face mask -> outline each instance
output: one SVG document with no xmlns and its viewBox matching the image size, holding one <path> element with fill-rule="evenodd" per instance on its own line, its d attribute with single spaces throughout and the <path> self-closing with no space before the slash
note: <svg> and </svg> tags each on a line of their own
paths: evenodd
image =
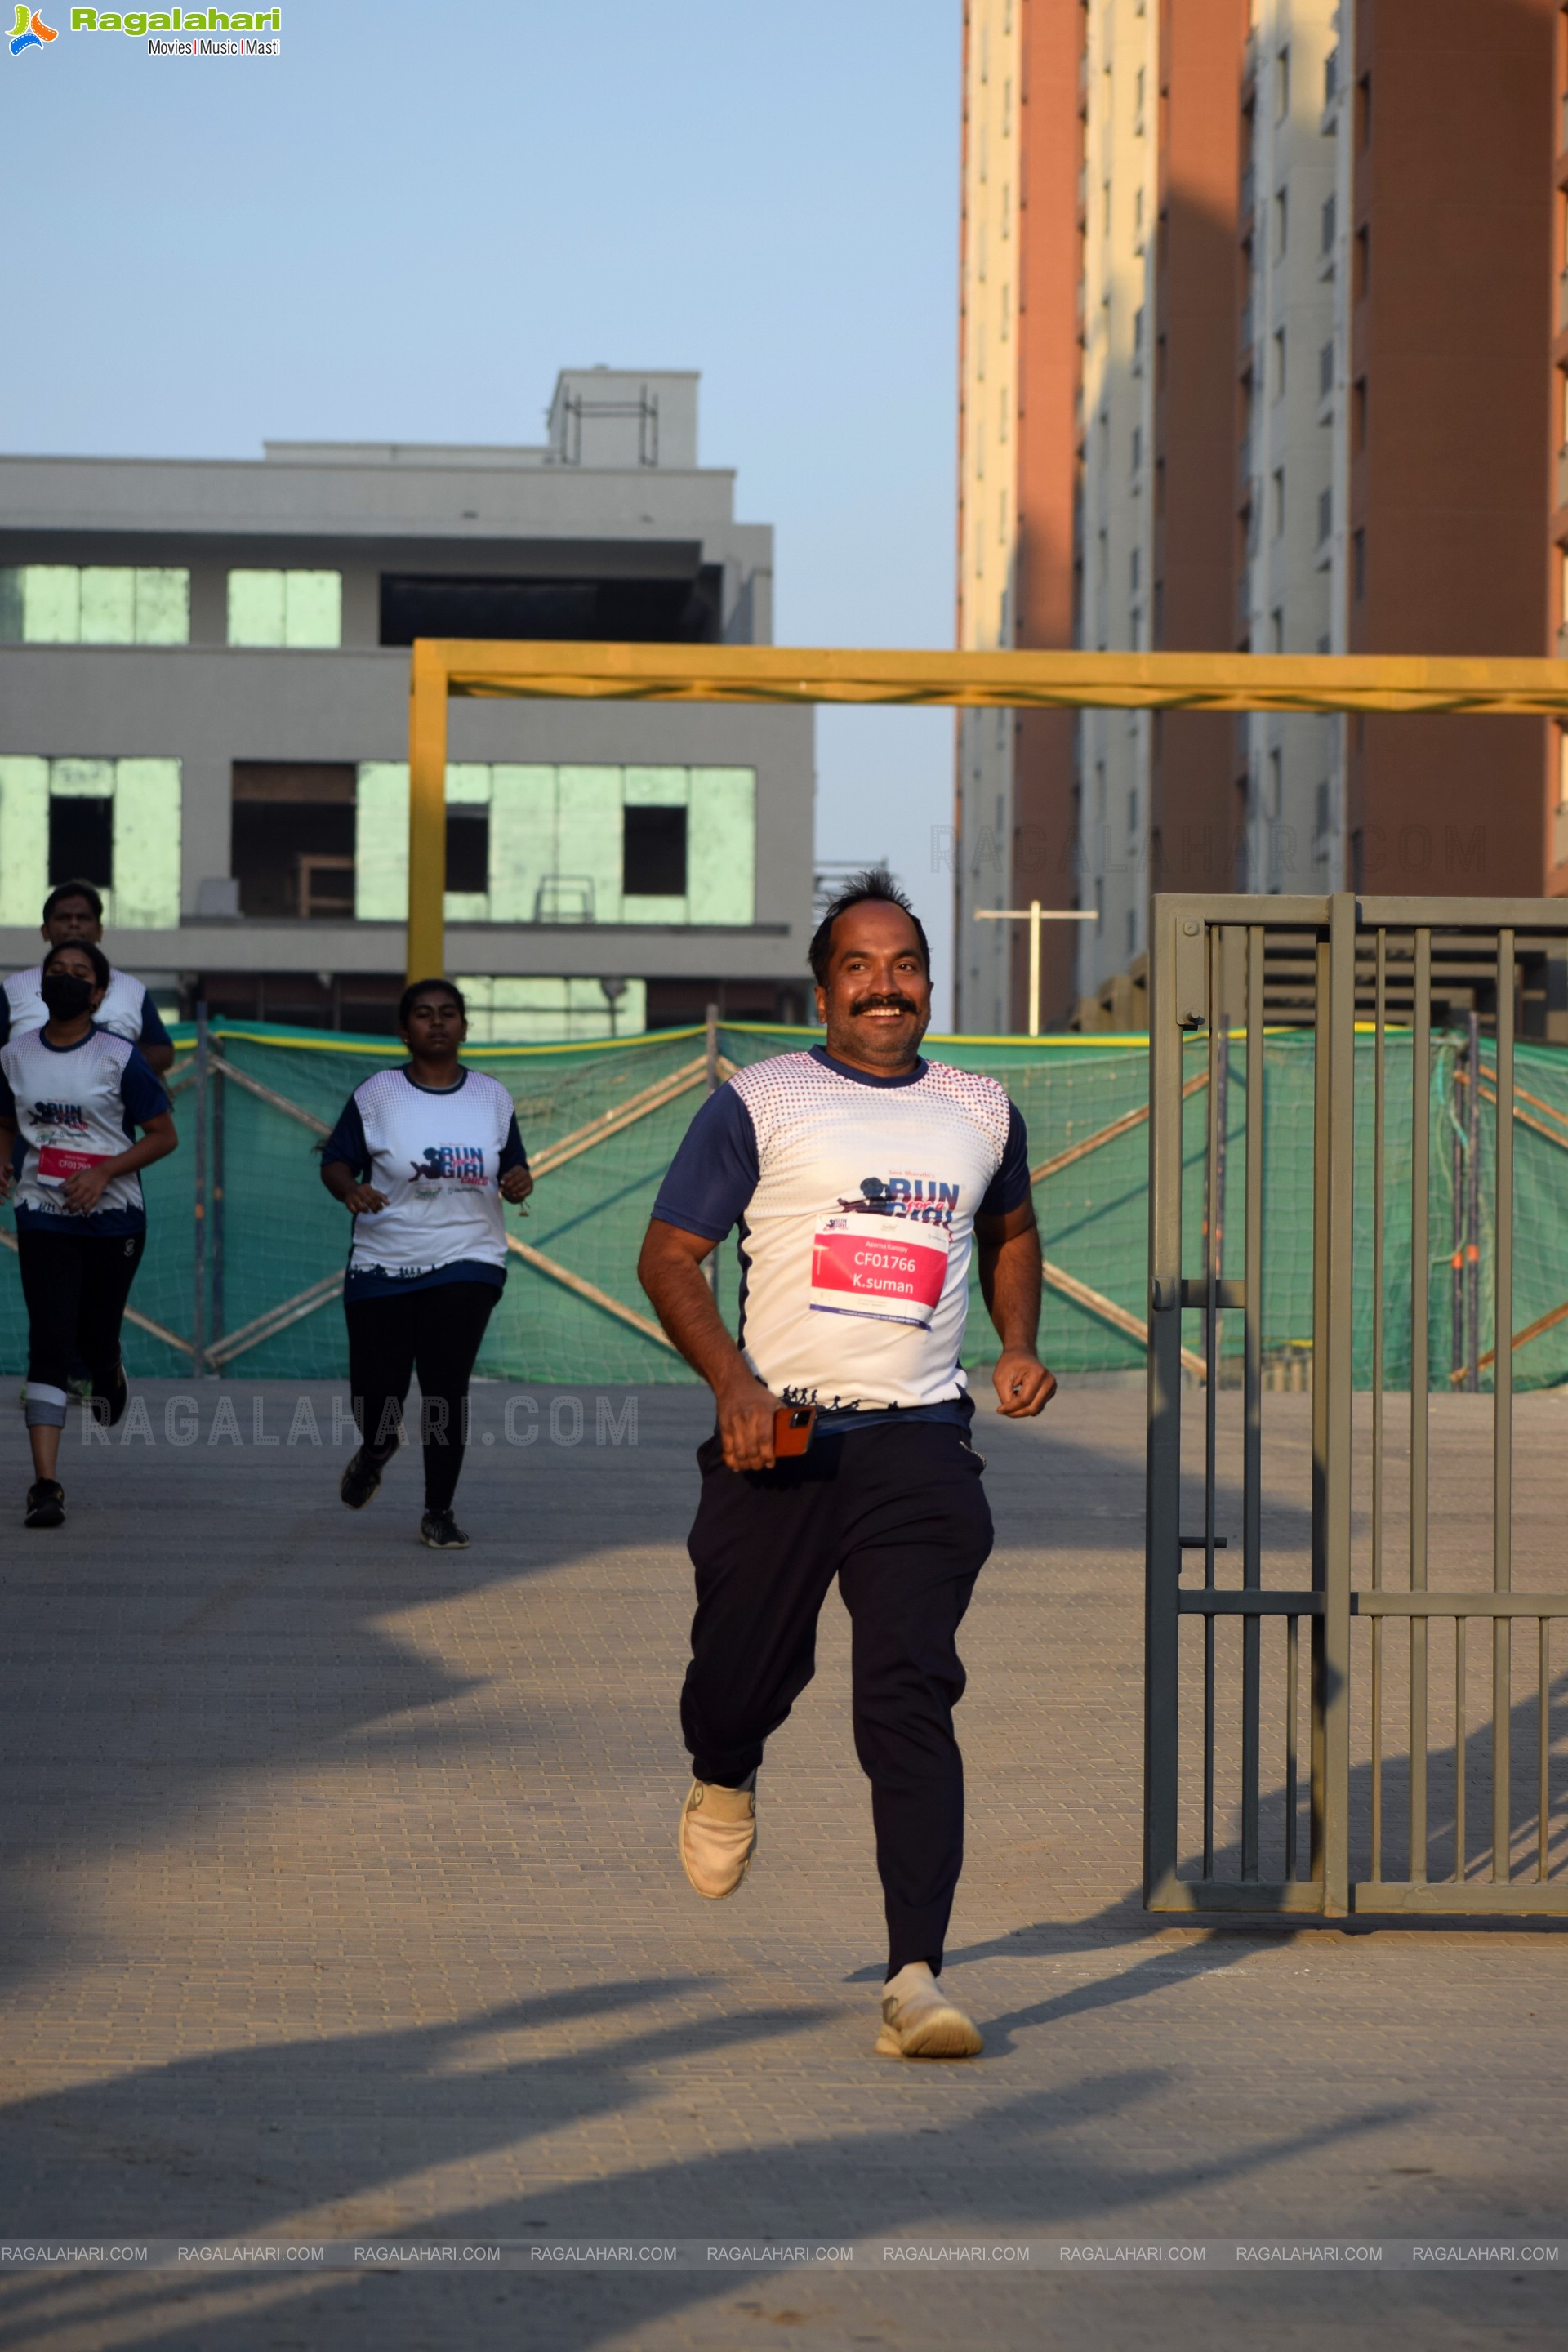
<svg viewBox="0 0 1568 2352">
<path fill-rule="evenodd" d="M 69 1022 L 89 1010 L 94 991 L 91 983 L 79 976 L 65 972 L 50 972 L 41 982 L 41 995 L 51 1018 Z"/>
</svg>

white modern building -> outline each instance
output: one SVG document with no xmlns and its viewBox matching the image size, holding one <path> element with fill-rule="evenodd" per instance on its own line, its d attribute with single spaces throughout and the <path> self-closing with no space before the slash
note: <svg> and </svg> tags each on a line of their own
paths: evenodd
<svg viewBox="0 0 1568 2352">
<path fill-rule="evenodd" d="M 408 649 L 416 636 L 755 643 L 772 635 L 772 529 L 734 520 L 734 474 L 698 463 L 695 374 L 596 369 L 562 373 L 540 446 L 268 443 L 258 461 L 0 457 L 0 958 L 16 965 L 37 952 L 38 906 L 52 882 L 86 877 L 105 890 L 114 956 L 182 1008 L 353 1029 L 386 1029 L 402 982 L 406 894 Z M 812 897 L 813 716 L 799 709 L 461 699 L 452 704 L 447 784 L 447 967 L 471 988 L 480 1034 L 598 1037 L 700 1018 L 711 1000 L 735 1018 L 805 1018 Z"/>
</svg>

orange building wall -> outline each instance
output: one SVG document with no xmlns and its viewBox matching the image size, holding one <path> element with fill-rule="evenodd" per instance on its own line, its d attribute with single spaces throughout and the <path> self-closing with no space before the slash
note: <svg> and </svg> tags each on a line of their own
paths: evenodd
<svg viewBox="0 0 1568 2352">
<path fill-rule="evenodd" d="M 1170 649 L 1220 650 L 1235 644 L 1236 574 L 1237 220 L 1240 167 L 1240 92 L 1247 20 L 1247 0 L 1161 0 L 1161 183 L 1156 300 L 1154 639 Z M 1221 890 L 1234 887 L 1233 726 L 1224 717 L 1168 713 L 1155 721 L 1152 786 L 1152 883 L 1154 889 Z"/>
<path fill-rule="evenodd" d="M 1352 421 L 1349 641 L 1352 652 L 1537 655 L 1551 651 L 1551 586 L 1542 522 L 1556 504 L 1550 471 L 1553 251 L 1550 190 L 1557 139 L 1553 118 L 1555 0 L 1361 0 L 1356 12 L 1351 371 L 1352 419 L 1365 415 L 1362 446 Z M 1385 892 L 1541 893 L 1548 886 L 1546 732 L 1537 721 L 1383 718 L 1349 726 L 1348 809 L 1353 887 Z"/>
</svg>

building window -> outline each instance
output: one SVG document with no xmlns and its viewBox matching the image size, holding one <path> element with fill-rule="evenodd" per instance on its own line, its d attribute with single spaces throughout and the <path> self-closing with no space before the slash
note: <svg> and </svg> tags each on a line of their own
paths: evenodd
<svg viewBox="0 0 1568 2352">
<path fill-rule="evenodd" d="M 647 982 L 641 978 L 514 978 L 464 974 L 458 977 L 468 1009 L 468 1032 L 469 1044 L 528 1042 L 592 1042 L 642 1034 L 647 1029 Z"/>
<path fill-rule="evenodd" d="M 48 564 L 0 568 L 0 643 L 184 645 L 189 641 L 189 571 L 169 567 L 80 566 Z"/>
<path fill-rule="evenodd" d="M 1271 522 L 1272 535 L 1276 538 L 1282 536 L 1285 529 L 1286 512 L 1285 489 L 1285 473 L 1283 467 L 1274 470 L 1271 478 Z"/>
<path fill-rule="evenodd" d="M 749 925 L 755 919 L 756 775 L 752 769 L 452 763 L 447 776 L 448 866 L 446 912 L 448 921 Z M 353 911 L 362 919 L 402 921 L 406 915 L 408 772 L 405 763 L 374 762 L 359 766 L 353 790 Z"/>
<path fill-rule="evenodd" d="M 1334 361 L 1335 346 L 1331 340 L 1320 346 L 1320 400 L 1327 399 L 1331 395 L 1334 384 Z"/>
<path fill-rule="evenodd" d="M 1282 608 L 1277 607 L 1270 612 L 1269 625 L 1270 651 L 1276 655 L 1284 652 L 1284 616 Z"/>
<path fill-rule="evenodd" d="M 231 771 L 231 873 L 237 884 L 240 914 L 260 919 L 351 919 L 355 911 L 355 770 L 353 763 L 274 763 L 235 761 Z"/>
<path fill-rule="evenodd" d="M 1364 598 L 1366 580 L 1365 530 L 1357 530 L 1352 536 L 1352 593 L 1355 601 L 1360 602 Z"/>
<path fill-rule="evenodd" d="M 230 646 L 257 648 L 329 649 L 341 646 L 342 574 L 335 571 L 237 570 L 229 572 L 227 583 L 227 640 Z"/>
<path fill-rule="evenodd" d="M 487 804 L 460 803 L 447 807 L 446 814 L 446 888 L 448 895 L 487 897 L 489 888 L 489 811 Z"/>
<path fill-rule="evenodd" d="M 1289 113 L 1290 100 L 1290 51 L 1288 46 L 1281 48 L 1278 54 L 1275 66 L 1275 115 L 1277 121 L 1284 121 Z"/>
<path fill-rule="evenodd" d="M 1287 190 L 1281 189 L 1276 193 L 1274 200 L 1274 219 L 1275 228 L 1274 247 L 1276 258 L 1282 258 L 1287 252 L 1289 224 L 1289 198 Z"/>
<path fill-rule="evenodd" d="M 1273 391 L 1276 398 L 1283 397 L 1286 386 L 1286 330 L 1277 329 L 1272 337 L 1274 373 Z"/>
<path fill-rule="evenodd" d="M 1331 256 L 1335 246 L 1337 208 L 1335 196 L 1331 194 L 1322 202 L 1321 219 L 1321 256 L 1325 258 Z"/>
<path fill-rule="evenodd" d="M 179 923 L 181 898 L 181 762 L 161 758 L 0 758 L 0 814 L 5 852 L 0 858 L 0 922 L 34 927 L 46 892 L 56 882 L 75 877 L 94 883 L 105 895 L 105 920 L 119 929 L 173 929 Z"/>
<path fill-rule="evenodd" d="M 48 804 L 48 872 L 51 877 L 79 878 L 93 885 L 102 893 L 113 891 L 113 802 L 111 782 L 106 790 L 88 793 L 51 793 Z"/>
<path fill-rule="evenodd" d="M 1355 104 L 1355 144 L 1358 152 L 1365 147 L 1370 141 L 1372 126 L 1372 92 L 1371 75 L 1367 74 L 1361 77 L 1356 85 Z"/>
<path fill-rule="evenodd" d="M 1352 278 L 1352 299 L 1359 300 L 1366 297 L 1370 284 L 1370 228 L 1364 226 L 1355 232 Z"/>
<path fill-rule="evenodd" d="M 1352 389 L 1352 448 L 1358 452 L 1364 450 L 1367 441 L 1368 419 L 1368 388 L 1367 380 L 1364 376 L 1357 380 Z"/>
<path fill-rule="evenodd" d="M 1318 538 L 1320 546 L 1331 538 L 1332 517 L 1332 497 L 1331 488 L 1325 488 L 1319 493 L 1318 509 Z"/>
<path fill-rule="evenodd" d="M 623 809 L 622 888 L 624 897 L 685 899 L 687 890 L 687 808 L 682 805 L 628 805 Z"/>
</svg>

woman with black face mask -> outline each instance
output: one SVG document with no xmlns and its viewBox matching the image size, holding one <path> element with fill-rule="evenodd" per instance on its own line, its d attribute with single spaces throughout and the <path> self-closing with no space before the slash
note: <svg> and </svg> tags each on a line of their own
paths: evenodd
<svg viewBox="0 0 1568 2352">
<path fill-rule="evenodd" d="M 26 1416 L 36 1478 L 26 1499 L 26 1526 L 57 1528 L 65 1517 L 65 1496 L 56 1475 L 71 1359 L 79 1348 L 91 1373 L 93 1412 L 110 1426 L 121 1417 L 128 1396 L 119 1339 L 125 1306 L 144 1246 L 146 1218 L 138 1171 L 172 1152 L 178 1144 L 166 1095 L 135 1046 L 93 1024 L 110 979 L 108 961 L 91 942 L 74 941 L 53 950 L 44 962 L 41 991 L 49 1016 L 44 1024 L 0 1046 L 0 1200 L 15 1192 L 17 1245 L 30 1328 Z"/>
</svg>

